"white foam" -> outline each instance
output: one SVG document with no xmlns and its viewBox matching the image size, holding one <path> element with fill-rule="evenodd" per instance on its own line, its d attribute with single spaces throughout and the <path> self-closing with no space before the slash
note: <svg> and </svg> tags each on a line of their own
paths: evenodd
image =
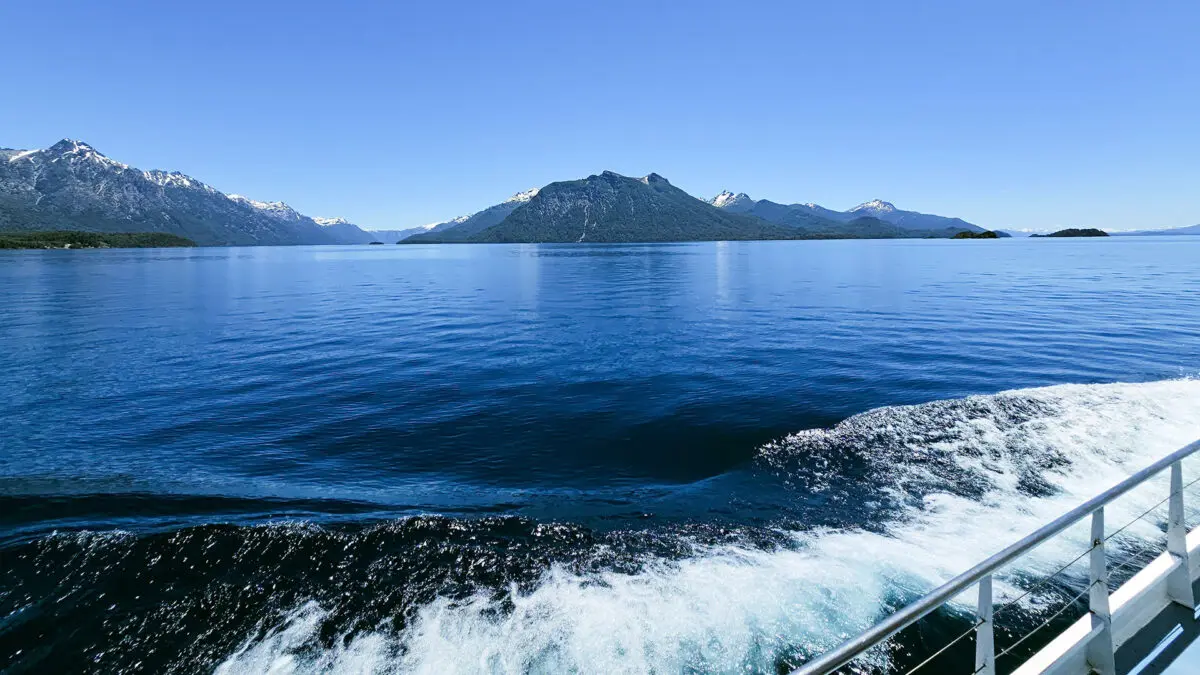
<svg viewBox="0 0 1200 675">
<path fill-rule="evenodd" d="M 579 574 L 555 565 L 529 593 L 511 592 L 512 608 L 504 608 L 483 593 L 464 602 L 441 598 L 422 608 L 406 630 L 397 634 L 384 628 L 354 637 L 347 646 L 311 654 L 323 610 L 311 603 L 297 609 L 286 622 L 262 638 L 251 638 L 218 669 L 219 673 L 371 672 L 442 673 L 515 673 L 774 672 L 778 656 L 796 646 L 820 652 L 878 621 L 891 603 L 910 600 L 1147 464 L 1200 436 L 1200 381 L 1177 380 L 1142 384 L 1068 385 L 974 397 L 949 410 L 971 411 L 946 423 L 946 403 L 879 410 L 847 421 L 837 429 L 805 432 L 765 450 L 775 456 L 823 434 L 836 435 L 861 424 L 911 442 L 900 447 L 918 460 L 923 453 L 940 453 L 989 484 L 980 501 L 936 492 L 877 533 L 856 530 L 792 532 L 794 547 L 771 551 L 732 545 L 703 547 L 684 561 L 650 560 L 639 573 Z M 1086 548 L 1088 533 L 1080 528 L 1021 559 L 1015 571 L 1029 575 L 1048 574 Z M 1106 509 L 1111 528 L 1131 520 L 1166 494 L 1165 477 Z M 1059 491 L 1050 497 L 1031 497 L 1016 486 L 1029 457 L 1062 457 L 1068 461 L 1040 475 Z M 1036 413 L 1014 422 L 992 412 L 1019 398 L 1041 404 Z M 928 473 L 921 460 L 895 465 L 896 490 Z M 1160 531 L 1144 521 L 1129 530 L 1135 535 L 1158 537 Z M 938 440 L 927 442 L 931 424 L 940 424 Z M 999 592 L 1011 596 L 1018 590 L 1001 582 Z"/>
</svg>

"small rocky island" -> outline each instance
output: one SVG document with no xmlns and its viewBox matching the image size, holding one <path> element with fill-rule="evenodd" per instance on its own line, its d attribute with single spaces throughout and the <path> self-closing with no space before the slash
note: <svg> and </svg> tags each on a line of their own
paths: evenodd
<svg viewBox="0 0 1200 675">
<path fill-rule="evenodd" d="M 1105 237 L 1110 236 L 1107 232 L 1094 228 L 1068 228 L 1045 235 L 1031 235 L 1031 237 Z"/>
<path fill-rule="evenodd" d="M 974 232 L 970 231 L 963 231 L 954 235 L 951 239 L 995 239 L 1000 238 L 1002 236 L 993 231 Z"/>
</svg>

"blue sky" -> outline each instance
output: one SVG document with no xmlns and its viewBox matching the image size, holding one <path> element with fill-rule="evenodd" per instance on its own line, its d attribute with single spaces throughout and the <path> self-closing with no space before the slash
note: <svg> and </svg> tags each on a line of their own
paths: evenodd
<svg viewBox="0 0 1200 675">
<path fill-rule="evenodd" d="M 1192 2 L 477 2 L 72 2 L 9 0 L 0 4 L 5 57 L 0 63 L 0 147 L 44 147 L 63 137 L 77 138 L 134 167 L 180 170 L 228 192 L 287 202 L 308 215 L 343 216 L 366 227 L 405 227 L 441 220 L 489 206 L 522 189 L 610 169 L 634 176 L 656 171 L 696 196 L 708 197 L 725 188 L 783 202 L 812 201 L 839 210 L 878 196 L 906 208 L 962 217 L 985 226 L 1022 228 L 1182 226 L 1200 222 L 1200 3 Z"/>
</svg>

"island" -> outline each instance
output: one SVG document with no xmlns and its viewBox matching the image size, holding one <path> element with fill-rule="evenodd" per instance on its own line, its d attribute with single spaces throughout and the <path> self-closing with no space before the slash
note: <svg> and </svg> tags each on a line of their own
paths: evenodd
<svg viewBox="0 0 1200 675">
<path fill-rule="evenodd" d="M 1070 228 L 1061 230 L 1045 235 L 1031 235 L 1031 237 L 1105 237 L 1110 236 L 1107 232 L 1094 228 Z"/>
<path fill-rule="evenodd" d="M 124 248 L 195 247 L 196 243 L 189 239 L 172 234 L 153 232 L 127 233 L 103 233 L 76 231 L 0 231 L 0 249 L 77 249 Z"/>
<path fill-rule="evenodd" d="M 970 231 L 961 231 L 952 236 L 951 239 L 996 239 L 1001 238 L 1000 235 L 993 231 L 974 232 Z"/>
</svg>

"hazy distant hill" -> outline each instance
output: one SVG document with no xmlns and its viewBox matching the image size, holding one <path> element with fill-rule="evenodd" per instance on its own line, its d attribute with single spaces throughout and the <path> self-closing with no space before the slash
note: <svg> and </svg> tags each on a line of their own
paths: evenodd
<svg viewBox="0 0 1200 675">
<path fill-rule="evenodd" d="M 416 234 L 423 233 L 428 231 L 428 227 L 417 227 L 405 229 L 395 230 L 364 230 L 367 234 L 371 235 L 373 241 L 378 241 L 387 244 L 394 244 L 400 241 Z"/>
<path fill-rule="evenodd" d="M 112 233 L 155 232 L 179 235 L 202 245 L 308 244 L 361 243 L 370 236 L 357 227 L 341 219 L 316 220 L 300 214 L 281 202 L 262 202 L 235 195 L 227 195 L 189 176 L 176 172 L 138 170 L 104 156 L 86 143 L 65 139 L 48 148 L 37 150 L 0 149 L 0 230 L 70 230 Z"/>
<path fill-rule="evenodd" d="M 1172 235 L 1200 235 L 1200 224 L 1191 226 L 1154 230 L 1127 231 L 1111 232 L 1110 235 L 1121 236 L 1149 236 Z"/>
</svg>

